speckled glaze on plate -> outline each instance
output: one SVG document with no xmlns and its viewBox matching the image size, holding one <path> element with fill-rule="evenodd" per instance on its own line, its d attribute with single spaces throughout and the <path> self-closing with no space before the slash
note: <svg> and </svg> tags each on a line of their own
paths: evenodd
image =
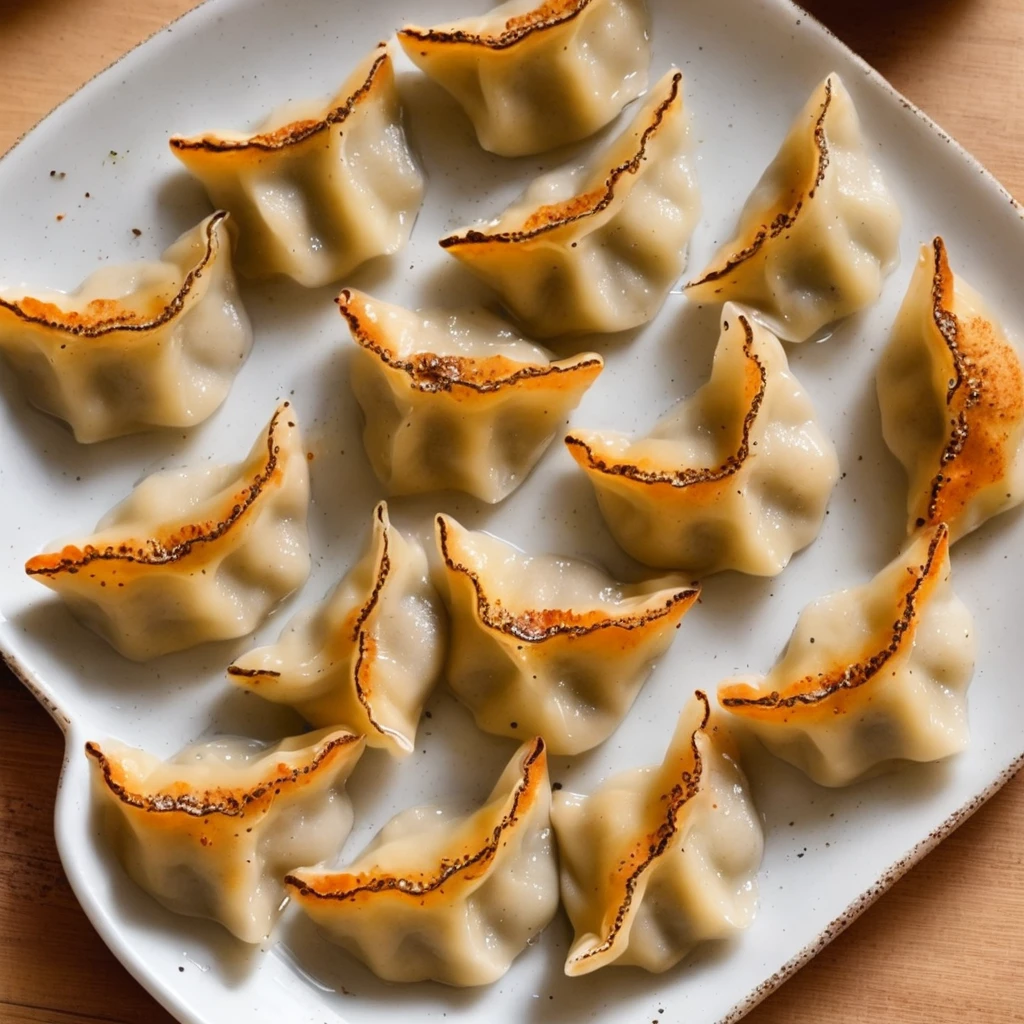
<svg viewBox="0 0 1024 1024">
<path fill-rule="evenodd" d="M 734 1021 L 792 973 L 1012 775 L 1024 751 L 1019 610 L 1024 599 L 1024 521 L 1005 514 L 956 546 L 954 586 L 976 615 L 980 658 L 969 700 L 973 739 L 969 752 L 946 764 L 915 767 L 837 792 L 817 788 L 787 766 L 753 750 L 746 762 L 768 838 L 758 919 L 740 941 L 705 948 L 663 977 L 614 968 L 579 981 L 562 976 L 569 926 L 561 915 L 500 983 L 480 991 L 383 984 L 289 912 L 265 948 L 243 949 L 216 925 L 170 915 L 128 881 L 95 831 L 83 744 L 112 735 L 165 755 L 216 731 L 272 738 L 300 727 L 296 719 L 232 690 L 223 669 L 239 652 L 274 639 L 290 613 L 321 598 L 353 559 L 380 491 L 361 448 L 358 413 L 348 389 L 348 343 L 330 288 L 311 291 L 277 280 L 244 288 L 257 342 L 225 405 L 202 427 L 79 447 L 62 426 L 29 408 L 6 373 L 1 380 L 0 643 L 9 662 L 66 731 L 68 756 L 57 803 L 56 834 L 69 879 L 100 934 L 134 974 L 170 1011 L 191 1024 L 452 1021 Z M 733 674 L 768 669 L 808 600 L 869 578 L 895 554 L 904 533 L 904 479 L 882 442 L 873 371 L 911 273 L 917 245 L 941 232 L 959 272 L 983 291 L 1018 342 L 1024 329 L 1024 302 L 1016 268 L 1024 224 L 1010 197 L 965 153 L 809 17 L 783 0 L 652 0 L 656 75 L 678 62 L 694 119 L 705 210 L 692 245 L 691 268 L 699 268 L 734 224 L 739 207 L 814 85 L 833 69 L 845 77 L 903 213 L 902 262 L 876 307 L 840 326 L 826 343 L 789 349 L 793 368 L 812 396 L 839 451 L 843 473 L 821 538 L 775 580 L 714 577 L 621 728 L 600 748 L 578 758 L 553 758 L 552 779 L 587 790 L 614 770 L 658 760 L 687 695 Z M 0 162 L 0 279 L 71 289 L 101 262 L 153 257 L 209 210 L 202 191 L 180 171 L 165 145 L 170 133 L 251 125 L 284 100 L 331 94 L 357 60 L 406 19 L 429 23 L 480 10 L 480 0 L 211 0 L 116 64 L 61 107 Z M 132 666 L 74 623 L 60 605 L 22 573 L 23 561 L 54 538 L 88 526 L 148 471 L 203 460 L 240 458 L 280 397 L 294 401 L 313 455 L 312 581 L 252 637 Z M 437 239 L 459 225 L 499 211 L 535 173 L 586 152 L 587 148 L 509 162 L 479 152 L 466 117 L 399 58 L 412 135 L 429 176 L 426 204 L 407 251 L 365 267 L 342 283 L 410 306 L 472 302 L 485 296 L 437 247 Z M 582 340 L 607 358 L 608 368 L 572 419 L 575 424 L 639 431 L 706 378 L 717 333 L 717 310 L 700 310 L 675 293 L 654 325 L 625 337 Z M 352 778 L 357 824 L 345 851 L 356 852 L 397 809 L 439 799 L 471 804 L 485 795 L 516 741 L 483 736 L 444 690 L 433 695 L 414 758 L 398 766 L 372 750 Z M 607 536 L 588 485 L 556 443 L 521 490 L 496 509 L 452 494 L 390 503 L 397 524 L 423 530 L 439 510 L 529 548 L 588 557 L 627 577 L 637 572 Z"/>
</svg>

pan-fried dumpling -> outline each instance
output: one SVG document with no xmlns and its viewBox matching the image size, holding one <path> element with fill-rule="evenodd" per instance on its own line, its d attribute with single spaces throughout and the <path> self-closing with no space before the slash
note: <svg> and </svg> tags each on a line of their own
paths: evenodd
<svg viewBox="0 0 1024 1024">
<path fill-rule="evenodd" d="M 549 351 L 520 337 L 503 320 L 483 312 L 415 313 L 384 303 L 356 291 L 345 290 L 338 301 L 357 348 L 351 372 L 352 387 L 365 415 L 364 443 L 375 472 L 392 494 L 409 494 L 448 489 L 463 490 L 491 504 L 502 500 L 522 483 L 603 367 L 602 357 L 590 352 L 557 362 Z"/>
<path fill-rule="evenodd" d="M 276 645 L 253 650 L 237 659 L 227 670 L 233 681 L 268 700 L 293 706 L 314 726 L 344 725 L 366 736 L 369 746 L 380 747 L 399 757 L 411 753 L 424 703 L 441 672 L 444 656 L 444 612 L 430 579 L 426 554 L 418 542 L 406 537 L 391 525 L 385 502 L 374 509 L 371 541 L 364 555 L 322 605 L 302 612 L 289 624 Z"/>
<path fill-rule="evenodd" d="M 904 552 L 867 584 L 823 598 L 805 609 L 782 656 L 766 678 L 725 683 L 718 692 L 721 705 L 744 720 L 771 752 L 801 769 L 820 785 L 840 787 L 890 768 L 899 761 L 936 761 L 965 749 L 969 739 L 965 695 L 973 673 L 975 650 L 972 616 L 951 589 L 948 528 L 943 523 L 921 531 Z"/>
<path fill-rule="evenodd" d="M 423 197 L 424 183 L 406 138 L 390 52 L 383 44 L 360 65 L 327 107 L 315 102 L 292 104 L 272 114 L 256 135 L 233 132 L 170 139 L 171 150 L 203 184 L 215 204 L 231 211 L 240 237 L 235 259 L 242 273 L 256 278 L 282 273 L 311 288 L 334 282 L 371 258 L 396 252 L 406 244 Z"/>
<path fill-rule="evenodd" d="M 497 219 L 442 239 L 441 246 L 498 291 L 502 300 L 531 336 L 544 338 L 571 333 L 624 331 L 652 320 L 685 267 L 688 244 L 699 212 L 700 200 L 692 168 L 690 135 L 682 92 L 682 74 L 672 70 L 653 89 L 629 127 L 583 167 L 568 166 L 541 177 Z"/>
<path fill-rule="evenodd" d="M 306 521 L 309 493 L 308 467 L 293 409 L 286 403 L 277 410 L 244 463 L 153 473 L 100 521 L 93 535 L 66 543 L 57 550 L 31 558 L 25 572 L 58 593 L 75 616 L 129 659 L 140 661 L 207 642 L 235 638 L 252 632 L 278 602 L 303 584 L 309 572 L 310 560 Z"/>
<path fill-rule="evenodd" d="M 683 618 L 699 597 L 700 589 L 681 576 L 662 577 L 635 584 L 621 584 L 587 562 L 555 556 L 528 556 L 489 534 L 466 530 L 450 517 L 437 516 L 436 534 L 451 622 L 447 677 L 452 689 L 485 732 L 503 736 L 542 735 L 553 754 L 576 754 L 601 744 L 624 719 L 657 659 L 668 649 Z"/>
<path fill-rule="evenodd" d="M 298 906 L 336 942 L 369 966 L 382 979 L 398 982 L 433 980 L 458 987 L 489 984 L 503 976 L 528 943 L 548 925 L 558 908 L 558 872 L 550 821 L 551 797 L 545 743 L 539 737 L 523 744 L 510 761 L 483 807 L 463 818 L 444 806 L 411 807 L 391 820 L 362 854 L 342 871 L 295 870 L 284 880 Z"/>
<path fill-rule="evenodd" d="M 757 872 L 762 858 L 763 838 L 760 823 L 730 742 L 717 726 L 709 726 L 709 702 L 700 690 L 683 711 L 662 765 L 630 770 L 610 779 L 591 795 L 556 792 L 551 814 L 559 849 L 562 900 L 576 933 L 565 964 L 565 974 L 578 977 L 608 965 L 637 966 L 653 972 L 663 972 L 677 963 L 702 941 L 730 938 L 751 924 L 757 907 Z"/>
<path fill-rule="evenodd" d="M 1017 352 L 976 291 L 951 272 L 943 239 L 937 237 L 930 246 L 923 246 L 917 268 L 878 370 L 877 384 L 885 441 L 909 474 L 908 534 L 923 526 L 946 522 L 953 542 L 1024 499 L 1024 372 Z"/>
<path fill-rule="evenodd" d="M 647 438 L 635 441 L 622 433 L 574 430 L 565 443 L 594 486 L 603 515 L 617 542 L 633 557 L 651 566 L 681 570 L 699 577 L 727 569 L 773 577 L 784 569 L 794 553 L 812 543 L 820 530 L 830 495 L 838 477 L 838 461 L 832 444 L 819 427 L 811 401 L 789 369 L 784 349 L 774 336 L 732 304 L 725 305 L 711 379 L 699 391 L 667 414 Z"/>
<path fill-rule="evenodd" d="M 97 270 L 74 293 L 36 292 L 30 298 L 10 288 L 0 289 L 0 352 L 6 359 L 27 399 L 36 407 L 69 423 L 78 442 L 90 443 L 158 427 L 190 427 L 207 419 L 223 402 L 251 347 L 252 330 L 236 289 L 226 212 L 210 216 L 167 249 L 161 259 Z"/>
<path fill-rule="evenodd" d="M 879 297 L 885 276 L 897 266 L 901 216 L 867 147 L 852 100 L 839 76 L 832 73 L 816 90 L 793 125 L 785 142 L 744 206 L 737 235 L 722 247 L 700 278 L 687 286 L 687 295 L 695 302 L 717 303 L 731 300 L 752 306 L 777 335 L 788 342 L 804 342 L 825 326 L 873 304 Z"/>
<path fill-rule="evenodd" d="M 454 97 L 472 119 L 481 147 L 508 158 L 535 154 L 585 138 L 611 122 L 623 107 L 646 89 L 650 54 L 648 35 L 649 19 L 643 0 L 509 0 L 486 14 L 431 28 L 407 26 L 397 36 L 410 59 Z"/>
<path fill-rule="evenodd" d="M 363 738 L 343 730 L 327 730 L 285 740 L 269 748 L 247 740 L 220 739 L 191 746 L 167 762 L 117 742 L 85 744 L 94 766 L 94 789 L 104 828 L 125 871 L 164 906 L 176 913 L 216 920 L 241 940 L 256 944 L 269 935 L 284 903 L 283 876 L 296 863 L 320 862 L 333 856 L 352 829 L 353 809 L 343 786 L 365 748 Z"/>
</svg>

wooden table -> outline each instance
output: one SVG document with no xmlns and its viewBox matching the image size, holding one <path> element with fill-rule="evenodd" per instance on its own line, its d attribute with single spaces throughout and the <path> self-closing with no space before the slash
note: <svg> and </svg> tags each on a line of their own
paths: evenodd
<svg viewBox="0 0 1024 1024">
<path fill-rule="evenodd" d="M 1024 1022 L 1024 778 L 1009 785 L 786 986 L 750 1015 L 751 1024 L 842 1022 Z M 60 867 L 52 834 L 53 803 L 64 746 L 59 731 L 26 691 L 0 668 L 0 1022 L 164 1024 L 172 1019 L 135 983 L 102 944 L 78 906 Z M 818 0 L 810 8 L 981 159 L 1014 194 L 1024 200 L 1024 2 L 1012 0 Z M 189 0 L 0 0 L 0 153 L 75 88 L 130 47 L 194 4 Z"/>
</svg>

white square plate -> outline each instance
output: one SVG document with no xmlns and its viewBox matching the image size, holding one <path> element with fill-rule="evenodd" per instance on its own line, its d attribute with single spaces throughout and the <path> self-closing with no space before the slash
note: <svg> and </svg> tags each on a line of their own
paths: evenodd
<svg viewBox="0 0 1024 1024">
<path fill-rule="evenodd" d="M 203 734 L 226 732 L 272 738 L 299 727 L 298 721 L 231 690 L 223 668 L 254 639 L 210 646 L 140 666 L 125 662 L 22 573 L 23 561 L 54 538 L 91 525 L 142 476 L 161 467 L 241 458 L 281 397 L 293 397 L 312 453 L 314 574 L 309 584 L 258 632 L 255 642 L 272 641 L 291 612 L 320 598 L 349 566 L 380 492 L 361 447 L 358 412 L 347 386 L 347 341 L 329 289 L 310 291 L 279 281 L 244 289 L 258 341 L 225 406 L 201 428 L 79 447 L 62 426 L 29 408 L 8 375 L 0 383 L 0 536 L 0 643 L 9 662 L 66 729 L 68 755 L 57 804 L 56 838 L 72 886 L 101 935 L 137 978 L 180 1019 L 194 1024 L 451 1021 L 715 1021 L 736 1019 L 798 967 L 1014 773 L 1024 748 L 1020 614 L 1024 589 L 1024 519 L 1008 513 L 956 546 L 954 584 L 976 616 L 981 658 L 970 694 L 972 747 L 950 763 L 916 767 L 838 792 L 818 788 L 781 763 L 757 752 L 746 762 L 768 839 L 758 919 L 742 940 L 705 949 L 662 977 L 622 968 L 573 981 L 562 975 L 569 926 L 561 915 L 500 983 L 479 991 L 383 984 L 289 913 L 266 949 L 243 949 L 216 925 L 170 915 L 128 881 L 93 828 L 83 743 L 112 735 L 166 756 Z M 1011 199 L 986 172 L 814 21 L 784 0 L 652 0 L 656 76 L 672 62 L 682 66 L 697 138 L 704 213 L 691 250 L 691 270 L 710 256 L 815 84 L 834 69 L 845 78 L 904 215 L 903 260 L 876 307 L 837 328 L 827 343 L 790 348 L 793 369 L 811 393 L 840 454 L 843 472 L 822 536 L 776 580 L 716 576 L 616 735 L 585 757 L 553 759 L 553 779 L 586 791 L 614 770 L 658 760 L 686 695 L 736 672 L 767 671 L 808 600 L 867 579 L 894 555 L 903 537 L 905 482 L 881 438 L 873 369 L 909 279 L 918 244 L 941 232 L 958 271 L 984 292 L 1010 331 L 1024 324 L 1018 268 L 1024 225 Z M 205 197 L 167 152 L 168 134 L 251 125 L 284 100 L 331 94 L 357 60 L 408 18 L 427 24 L 480 10 L 487 0 L 211 0 L 119 62 L 63 105 L 0 162 L 0 276 L 7 282 L 72 288 L 101 261 L 153 257 L 208 210 Z M 500 210 L 533 175 L 590 148 L 519 161 L 489 157 L 475 146 L 467 120 L 441 92 L 400 62 L 411 133 L 430 177 L 426 204 L 406 252 L 366 267 L 346 282 L 408 306 L 463 303 L 487 298 L 435 245 L 446 229 Z M 626 338 L 583 340 L 607 356 L 608 367 L 573 418 L 576 424 L 639 431 L 706 378 L 717 333 L 717 310 L 699 310 L 674 293 L 655 324 Z M 368 752 L 351 783 L 358 824 L 345 849 L 356 852 L 395 811 L 418 802 L 453 799 L 472 803 L 485 795 L 515 743 L 481 735 L 450 694 L 437 692 L 417 755 L 397 767 L 380 751 Z M 424 525 L 440 509 L 533 550 L 587 556 L 627 576 L 638 571 L 611 543 L 587 484 L 557 441 L 521 490 L 497 509 L 454 495 L 391 503 L 399 523 Z"/>
</svg>

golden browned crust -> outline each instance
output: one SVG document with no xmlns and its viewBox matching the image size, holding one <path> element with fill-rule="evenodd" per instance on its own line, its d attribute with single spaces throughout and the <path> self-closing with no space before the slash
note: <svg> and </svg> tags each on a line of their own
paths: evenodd
<svg viewBox="0 0 1024 1024">
<path fill-rule="evenodd" d="M 722 687 L 719 692 L 719 700 L 723 707 L 742 713 L 787 711 L 794 708 L 818 705 L 839 694 L 863 687 L 877 677 L 887 664 L 913 642 L 919 618 L 920 604 L 926 599 L 939 581 L 949 551 L 949 530 L 945 524 L 938 524 L 930 540 L 925 561 L 916 571 L 908 571 L 903 581 L 902 609 L 884 648 L 864 655 L 852 664 L 836 666 L 826 671 L 813 673 L 790 684 L 784 692 L 775 691 L 758 697 L 746 696 L 752 689 L 746 684 L 735 684 Z"/>
<path fill-rule="evenodd" d="M 390 553 L 390 524 L 386 515 L 386 503 L 382 502 L 375 507 L 374 516 L 382 528 L 380 557 L 377 562 L 374 585 L 367 599 L 354 616 L 351 629 L 343 629 L 344 643 L 350 643 L 355 647 L 356 657 L 351 676 L 357 700 L 362 707 L 369 725 L 382 735 L 394 735 L 394 731 L 380 724 L 375 717 L 371 702 L 372 683 L 371 674 L 377 650 L 376 639 L 365 626 L 371 614 L 377 606 L 392 569 Z M 244 668 L 232 663 L 227 669 L 228 676 L 250 680 L 257 687 L 261 679 L 280 679 L 283 673 L 275 670 Z"/>
<path fill-rule="evenodd" d="M 951 362 L 951 375 L 945 399 L 949 431 L 940 458 L 940 464 L 929 485 L 925 514 L 916 520 L 917 527 L 941 521 L 953 521 L 976 494 L 1006 478 L 1011 453 L 1007 451 L 1011 433 L 1024 420 L 1024 373 L 1015 351 L 999 338 L 992 323 L 978 316 L 964 323 L 952 310 L 955 303 L 955 283 L 942 237 L 936 237 L 932 242 L 934 264 L 931 295 L 931 318 Z"/>
<path fill-rule="evenodd" d="M 617 184 L 626 174 L 637 174 L 646 160 L 648 144 L 660 128 L 668 112 L 680 96 L 682 77 L 680 72 L 673 76 L 669 95 L 656 109 L 651 122 L 643 132 L 637 150 L 629 160 L 612 169 L 603 186 L 564 202 L 542 207 L 533 213 L 521 230 L 491 233 L 470 230 L 461 235 L 448 236 L 440 241 L 441 248 L 449 249 L 470 245 L 493 244 L 517 244 L 529 241 L 548 232 L 596 215 L 608 208 L 615 198 Z"/>
<path fill-rule="evenodd" d="M 702 721 L 690 738 L 691 769 L 682 771 L 679 780 L 668 793 L 662 795 L 657 803 L 665 805 L 664 816 L 655 829 L 635 843 L 632 850 L 618 861 L 612 880 L 613 887 L 622 887 L 622 895 L 611 926 L 600 944 L 570 957 L 569 964 L 580 964 L 611 949 L 622 929 L 630 912 L 638 885 L 642 877 L 661 856 L 672 850 L 679 835 L 680 818 L 688 802 L 696 796 L 703 780 L 703 759 L 697 743 L 697 736 L 706 730 L 710 717 L 710 703 L 704 691 L 696 691 L 695 696 L 704 706 Z"/>
<path fill-rule="evenodd" d="M 770 223 L 760 227 L 749 244 L 728 258 L 723 267 L 708 271 L 700 278 L 687 284 L 686 289 L 695 288 L 721 279 L 752 258 L 760 251 L 766 242 L 773 240 L 792 228 L 807 200 L 813 199 L 824 178 L 830 162 L 830 154 L 825 125 L 834 94 L 831 75 L 825 82 L 824 88 L 825 94 L 814 128 L 814 140 L 818 155 L 815 173 L 805 193 L 801 192 L 785 209 L 778 211 Z"/>
<path fill-rule="evenodd" d="M 347 322 L 353 339 L 365 350 L 373 353 L 388 367 L 405 373 L 414 389 L 427 393 L 448 393 L 461 388 L 480 394 L 492 394 L 525 381 L 536 381 L 546 378 L 567 381 L 578 374 L 594 379 L 603 367 L 603 360 L 597 355 L 566 365 L 554 363 L 538 364 L 525 364 L 503 356 L 477 358 L 424 352 L 416 353 L 407 359 L 401 359 L 390 349 L 382 333 L 374 330 L 374 325 L 361 317 L 354 296 L 346 288 L 336 299 L 341 313 Z"/>
<path fill-rule="evenodd" d="M 443 514 L 435 519 L 442 558 L 447 569 L 468 579 L 475 591 L 478 617 L 486 627 L 528 643 L 540 643 L 558 636 L 579 638 L 608 629 L 634 630 L 643 629 L 664 618 L 675 615 L 681 618 L 701 595 L 699 583 L 676 591 L 658 608 L 635 615 L 610 616 L 600 610 L 577 613 L 570 609 L 549 609 L 529 610 L 513 613 L 502 607 L 500 600 L 490 601 L 477 574 L 464 564 L 455 560 L 449 549 L 448 525 Z"/>
<path fill-rule="evenodd" d="M 261 677 L 276 678 L 281 676 L 280 672 L 272 670 L 258 669 L 245 669 L 240 667 L 235 664 L 231 664 L 226 670 L 229 675 L 257 680 Z"/>
<path fill-rule="evenodd" d="M 209 154 L 218 154 L 251 150 L 266 152 L 274 152 L 299 144 L 345 121 L 360 103 L 372 92 L 382 68 L 390 64 L 390 55 L 384 48 L 372 64 L 365 80 L 341 105 L 333 108 L 321 119 L 306 119 L 290 123 L 266 133 L 257 134 L 244 139 L 223 139 L 209 134 L 197 137 L 173 136 L 169 141 L 170 148 L 179 152 L 200 151 Z"/>
<path fill-rule="evenodd" d="M 375 510 L 375 515 L 382 526 L 382 546 L 373 589 L 368 599 L 360 610 L 353 628 L 352 639 L 357 647 L 357 656 L 352 675 L 356 696 L 371 726 L 382 735 L 391 735 L 393 731 L 382 726 L 374 716 L 371 700 L 372 688 L 370 674 L 377 652 L 376 639 L 365 627 L 370 616 L 377 606 L 392 569 L 390 554 L 390 525 L 385 516 L 385 503 L 379 503 Z"/>
<path fill-rule="evenodd" d="M 717 467 L 689 467 L 674 471 L 648 470 L 633 464 L 616 462 L 610 463 L 599 457 L 586 441 L 573 435 L 566 436 L 564 442 L 576 460 L 584 469 L 610 476 L 617 476 L 645 485 L 667 485 L 677 489 L 685 489 L 700 485 L 720 484 L 739 472 L 750 455 L 752 430 L 762 407 L 767 387 L 767 370 L 755 351 L 753 329 L 748 319 L 741 315 L 737 317 L 745 332 L 743 351 L 746 359 L 745 388 L 749 404 L 742 426 L 740 441 L 736 451 Z"/>
<path fill-rule="evenodd" d="M 218 226 L 230 216 L 224 211 L 217 211 L 206 224 L 206 249 L 200 261 L 189 271 L 176 294 L 154 314 L 145 314 L 125 308 L 121 301 L 112 299 L 98 299 L 91 302 L 82 311 L 65 311 L 54 305 L 26 296 L 17 303 L 0 298 L 0 310 L 6 310 L 22 322 L 77 337 L 94 338 L 113 332 L 145 332 L 161 327 L 178 316 L 184 308 L 187 298 L 206 269 L 215 260 L 219 247 L 216 233 Z"/>
<path fill-rule="evenodd" d="M 508 841 L 508 835 L 521 821 L 533 802 L 547 769 L 546 747 L 542 738 L 536 737 L 524 757 L 521 768 L 521 776 L 511 799 L 511 805 L 498 824 L 487 830 L 487 840 L 478 848 L 450 859 L 444 857 L 434 870 L 419 872 L 410 877 L 341 873 L 319 876 L 308 881 L 292 873 L 284 878 L 285 884 L 297 890 L 298 895 L 309 899 L 337 901 L 352 901 L 385 893 L 421 899 L 460 879 L 473 880 L 486 871 L 500 850 Z"/>
<path fill-rule="evenodd" d="M 461 30 L 425 29 L 407 26 L 398 32 L 399 38 L 412 44 L 432 44 L 438 46 L 462 45 L 477 46 L 493 50 L 504 50 L 519 44 L 532 35 L 564 25 L 578 18 L 594 0 L 545 0 L 537 8 L 523 15 L 508 19 L 502 32 L 495 34 L 478 34 Z"/>
<path fill-rule="evenodd" d="M 307 763 L 289 766 L 282 757 L 275 769 L 276 774 L 248 789 L 215 789 L 192 792 L 184 782 L 175 783 L 175 792 L 146 794 L 129 791 L 120 764 L 111 760 L 97 743 L 90 741 L 85 744 L 86 754 L 97 762 L 102 774 L 103 782 L 120 803 L 139 810 L 156 813 L 180 813 L 199 818 L 215 815 L 230 817 L 242 817 L 272 803 L 284 788 L 308 783 L 310 776 L 334 762 L 345 748 L 362 741 L 362 737 L 351 732 L 334 737 L 324 744 Z"/>
<path fill-rule="evenodd" d="M 88 544 L 81 548 L 70 544 L 58 552 L 36 555 L 25 564 L 27 575 L 53 577 L 66 573 L 76 574 L 96 562 L 133 564 L 149 566 L 166 566 L 183 560 L 198 546 L 213 542 L 223 537 L 246 515 L 272 483 L 282 475 L 283 468 L 280 464 L 280 446 L 277 439 L 278 420 L 291 403 L 285 403 L 275 413 L 268 427 L 266 444 L 267 450 L 266 461 L 251 483 L 231 497 L 229 507 L 221 517 L 194 524 L 182 524 L 165 536 L 138 541 L 128 540 L 100 549 Z"/>
</svg>

